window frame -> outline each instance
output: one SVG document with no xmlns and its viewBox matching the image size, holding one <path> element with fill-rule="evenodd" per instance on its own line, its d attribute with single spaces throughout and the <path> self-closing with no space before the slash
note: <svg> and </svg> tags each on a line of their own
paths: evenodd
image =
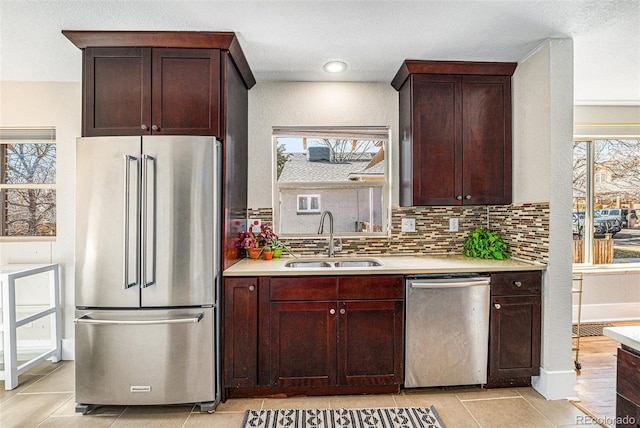
<svg viewBox="0 0 640 428">
<path fill-rule="evenodd" d="M 585 169 L 586 179 L 584 220 L 583 229 L 583 238 L 585 243 L 583 247 L 583 263 L 573 263 L 574 268 L 583 269 L 613 269 L 615 268 L 627 270 L 633 269 L 634 270 L 640 269 L 640 262 L 608 263 L 594 263 L 594 247 L 595 233 L 594 229 L 595 215 L 595 184 L 603 181 L 596 181 L 596 177 L 603 171 L 596 171 L 595 158 L 595 149 L 596 141 L 611 140 L 640 140 L 640 136 L 627 135 L 623 136 L 597 135 L 593 136 L 574 136 L 574 143 L 586 143 L 586 162 Z"/>
<path fill-rule="evenodd" d="M 303 215 L 308 214 L 318 214 L 322 213 L 320 199 L 321 201 L 321 194 L 297 194 L 297 208 L 296 212 Z M 304 198 L 308 201 L 308 209 L 302 210 L 300 208 L 300 200 Z M 312 209 L 311 206 L 312 206 L 311 201 L 315 197 L 318 201 L 318 209 Z"/>
<path fill-rule="evenodd" d="M 58 235 L 57 208 L 58 210 L 57 179 L 57 161 L 58 155 L 57 151 L 56 128 L 52 127 L 0 127 L 0 189 L 1 193 L 0 198 L 0 243 L 5 242 L 22 242 L 26 241 L 45 242 L 55 241 Z M 55 227 L 55 234 L 51 235 L 17 236 L 5 236 L 6 220 L 7 216 L 6 195 L 6 190 L 16 190 L 14 189 L 25 190 L 52 190 L 56 192 L 55 199 L 56 218 Z M 52 183 L 32 183 L 10 184 L 3 183 L 5 171 L 4 167 L 6 160 L 6 146 L 13 144 L 56 144 L 56 182 Z"/>
<path fill-rule="evenodd" d="M 296 189 L 309 192 L 322 189 L 373 188 L 380 188 L 382 192 L 382 203 L 381 212 L 382 230 L 378 232 L 371 231 L 365 232 L 334 232 L 334 236 L 344 238 L 391 237 L 391 191 L 392 187 L 391 166 L 392 157 L 391 152 L 392 136 L 390 127 L 338 127 L 302 127 L 274 128 L 272 134 L 272 207 L 274 231 L 282 237 L 292 239 L 305 238 L 318 235 L 313 230 L 308 233 L 283 233 L 280 226 L 281 217 L 280 212 L 281 201 L 280 194 L 280 189 Z M 384 157 L 384 180 L 359 181 L 347 182 L 278 182 L 277 177 L 277 152 L 278 138 L 319 138 L 358 139 L 362 140 L 375 138 L 368 138 L 372 133 L 377 135 L 375 139 L 383 141 Z"/>
</svg>

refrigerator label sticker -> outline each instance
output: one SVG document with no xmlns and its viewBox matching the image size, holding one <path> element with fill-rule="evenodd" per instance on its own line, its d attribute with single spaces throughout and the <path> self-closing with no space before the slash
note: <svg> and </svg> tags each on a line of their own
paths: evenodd
<svg viewBox="0 0 640 428">
<path fill-rule="evenodd" d="M 130 389 L 132 393 L 139 392 L 151 392 L 151 386 L 131 386 Z"/>
</svg>

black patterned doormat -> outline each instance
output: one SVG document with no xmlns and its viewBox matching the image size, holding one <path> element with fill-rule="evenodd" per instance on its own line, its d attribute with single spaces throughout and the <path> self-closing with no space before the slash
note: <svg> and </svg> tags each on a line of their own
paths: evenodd
<svg viewBox="0 0 640 428">
<path fill-rule="evenodd" d="M 302 409 L 250 410 L 246 411 L 242 428 L 291 428 L 295 427 L 306 428 L 446 428 L 433 406 L 429 408 L 386 408 L 364 409 Z"/>
<path fill-rule="evenodd" d="M 603 327 L 610 327 L 614 325 L 610 323 L 584 323 L 580 325 L 580 337 L 599 336 L 603 336 Z M 575 323 L 573 326 L 573 332 L 574 336 L 577 335 L 577 326 Z"/>
</svg>

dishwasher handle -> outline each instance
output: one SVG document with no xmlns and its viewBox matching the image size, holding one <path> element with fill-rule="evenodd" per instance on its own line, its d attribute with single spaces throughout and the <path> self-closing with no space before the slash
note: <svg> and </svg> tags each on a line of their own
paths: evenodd
<svg viewBox="0 0 640 428">
<path fill-rule="evenodd" d="M 489 278 L 467 278 L 463 279 L 456 279 L 434 280 L 413 281 L 409 281 L 409 286 L 413 289 L 429 289 L 452 288 L 459 288 L 475 286 L 489 286 L 490 282 Z"/>
</svg>

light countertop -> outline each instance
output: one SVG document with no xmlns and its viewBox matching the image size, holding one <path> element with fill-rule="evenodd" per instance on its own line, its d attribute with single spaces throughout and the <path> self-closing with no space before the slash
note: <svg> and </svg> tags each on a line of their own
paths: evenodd
<svg viewBox="0 0 640 428">
<path fill-rule="evenodd" d="M 621 326 L 619 327 L 605 327 L 603 330 L 604 335 L 613 339 L 625 345 L 638 351 L 640 351 L 640 326 Z"/>
<path fill-rule="evenodd" d="M 488 260 L 466 257 L 461 255 L 405 256 L 375 256 L 361 255 L 363 256 L 336 257 L 332 259 L 325 257 L 286 257 L 270 260 L 261 260 L 243 259 L 223 272 L 223 276 L 288 276 L 311 275 L 334 275 L 421 274 L 445 273 L 496 272 L 546 270 L 546 265 L 517 260 Z M 309 267 L 293 268 L 284 266 L 287 262 L 305 260 L 321 260 L 326 261 L 355 260 L 359 259 L 374 260 L 381 262 L 381 266 L 369 267 L 331 267 L 327 268 L 315 267 Z"/>
</svg>

